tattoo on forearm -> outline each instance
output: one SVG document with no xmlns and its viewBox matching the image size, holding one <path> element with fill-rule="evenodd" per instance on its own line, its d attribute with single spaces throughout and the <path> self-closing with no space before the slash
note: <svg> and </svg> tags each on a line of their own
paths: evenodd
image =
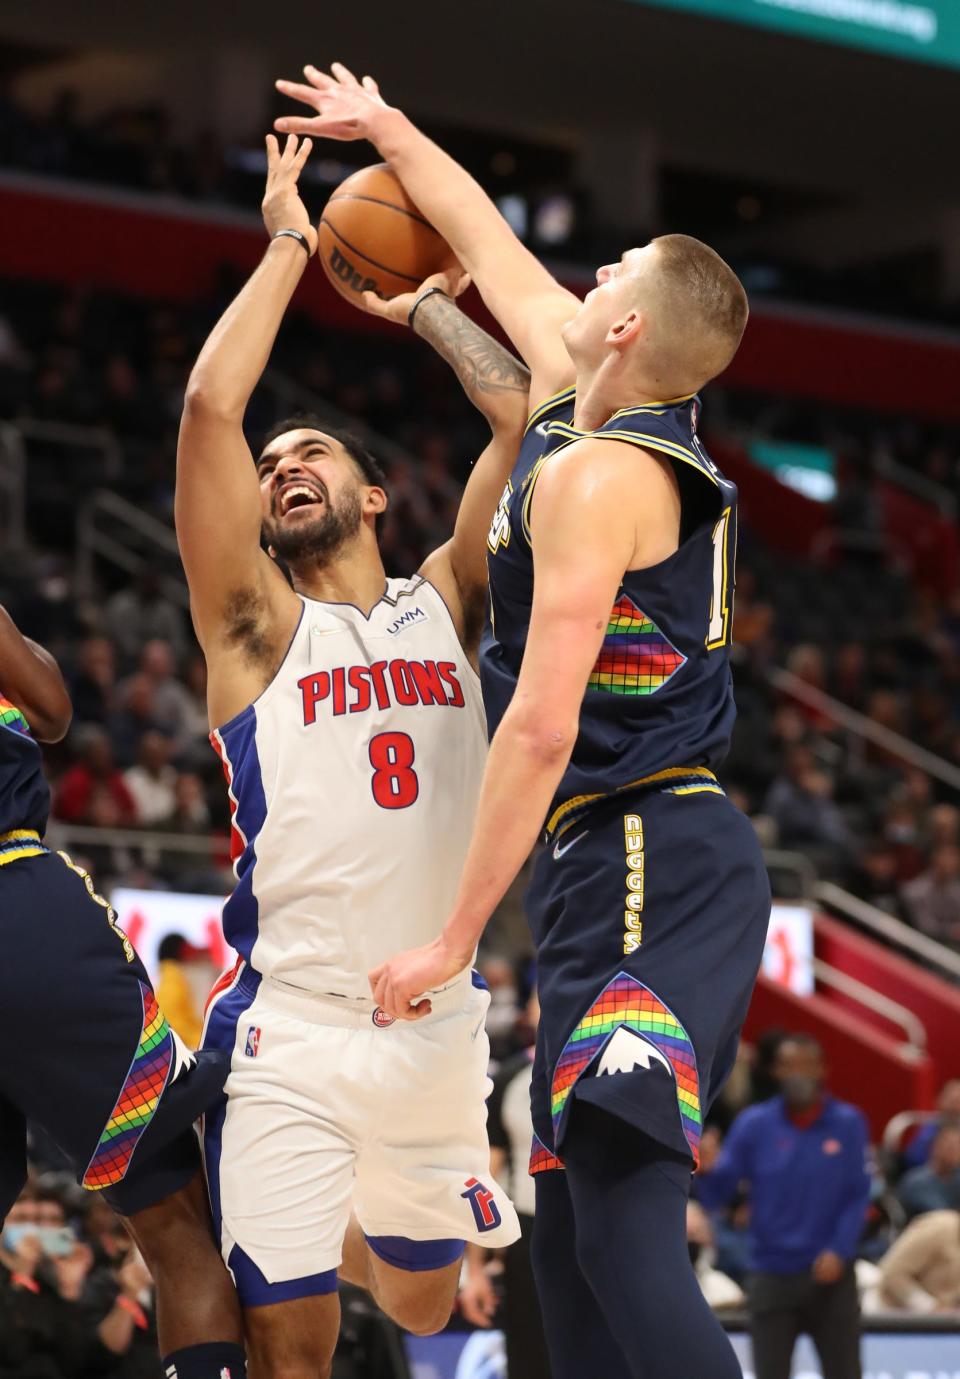
<svg viewBox="0 0 960 1379">
<path fill-rule="evenodd" d="M 518 393 L 527 394 L 530 382 L 530 372 L 507 350 L 463 313 L 454 301 L 439 292 L 424 300 L 415 317 L 414 329 L 451 365 L 468 396 L 482 408 L 482 394 Z"/>
</svg>

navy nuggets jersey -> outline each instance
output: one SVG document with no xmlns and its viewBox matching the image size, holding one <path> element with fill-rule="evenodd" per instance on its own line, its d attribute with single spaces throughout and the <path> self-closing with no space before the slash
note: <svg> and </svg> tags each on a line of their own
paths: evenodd
<svg viewBox="0 0 960 1379">
<path fill-rule="evenodd" d="M 575 747 L 557 794 L 548 827 L 552 829 L 573 808 L 585 806 L 671 768 L 713 770 L 726 754 L 735 716 L 729 660 L 736 537 L 736 487 L 719 473 L 696 435 L 699 400 L 694 397 L 621 409 L 594 433 L 573 427 L 574 393 L 572 389 L 546 401 L 530 418 L 517 462 L 497 510 L 489 534 L 490 613 L 481 649 L 482 686 L 491 735 L 513 696 L 524 651 L 534 592 L 529 507 L 539 471 L 556 452 L 586 436 L 623 441 L 670 458 L 681 490 L 681 537 L 678 551 L 654 567 L 626 573 L 609 616 L 607 632 L 586 689 Z"/>
<path fill-rule="evenodd" d="M 0 693 L 0 834 L 23 829 L 34 830 L 42 835 L 45 830 L 50 806 L 49 788 L 43 774 L 41 751 L 31 735 L 26 719 L 20 710 Z"/>
</svg>

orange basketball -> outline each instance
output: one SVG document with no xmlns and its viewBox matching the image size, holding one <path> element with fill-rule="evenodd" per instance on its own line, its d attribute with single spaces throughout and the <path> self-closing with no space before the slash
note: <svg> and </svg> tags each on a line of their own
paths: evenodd
<svg viewBox="0 0 960 1379">
<path fill-rule="evenodd" d="M 329 281 L 343 297 L 359 306 L 360 293 L 370 289 L 386 299 L 418 288 L 424 279 L 440 270 L 452 257 L 449 247 L 410 200 L 398 179 L 385 163 L 364 168 L 348 177 L 330 197 L 319 224 L 319 257 Z"/>
</svg>

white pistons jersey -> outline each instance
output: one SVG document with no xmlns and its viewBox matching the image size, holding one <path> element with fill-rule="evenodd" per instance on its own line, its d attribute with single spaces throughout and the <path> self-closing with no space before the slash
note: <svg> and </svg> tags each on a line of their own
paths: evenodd
<svg viewBox="0 0 960 1379">
<path fill-rule="evenodd" d="M 324 603 L 305 598 L 297 630 L 278 673 L 257 700 L 210 737 L 227 775 L 232 813 L 232 850 L 237 884 L 223 911 L 225 936 L 257 973 L 316 994 L 371 1000 L 367 972 L 392 955 L 436 939 L 452 905 L 471 833 L 488 743 L 478 679 L 462 648 L 448 609 L 434 586 L 419 577 L 391 580 L 368 618 L 354 605 Z"/>
</svg>

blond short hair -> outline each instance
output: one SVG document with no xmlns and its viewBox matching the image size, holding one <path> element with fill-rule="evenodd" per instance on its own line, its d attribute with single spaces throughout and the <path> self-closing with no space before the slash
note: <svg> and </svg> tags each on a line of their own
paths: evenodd
<svg viewBox="0 0 960 1379">
<path fill-rule="evenodd" d="M 669 319 L 668 331 L 676 340 L 677 352 L 686 355 L 691 373 L 702 376 L 701 384 L 722 372 L 732 360 L 742 339 L 749 313 L 747 295 L 737 275 L 716 251 L 693 237 L 681 234 L 670 234 L 656 237 L 652 242 L 657 248 L 656 278 Z"/>
</svg>

